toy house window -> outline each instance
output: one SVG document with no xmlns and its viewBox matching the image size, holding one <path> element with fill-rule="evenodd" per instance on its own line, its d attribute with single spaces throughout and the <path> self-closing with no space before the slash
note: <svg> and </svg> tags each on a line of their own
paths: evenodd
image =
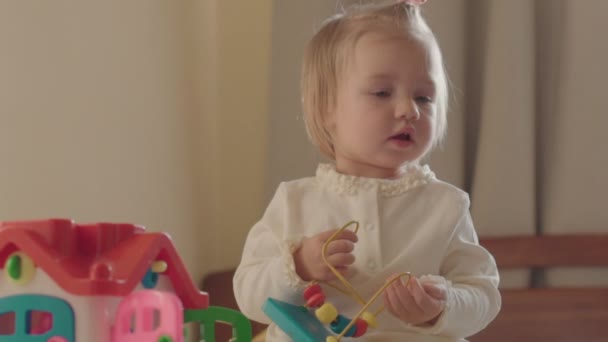
<svg viewBox="0 0 608 342">
<path fill-rule="evenodd" d="M 136 318 L 135 313 L 133 310 L 130 314 L 124 317 L 128 319 L 121 324 L 122 328 L 122 332 L 126 334 L 135 332 Z"/>
<path fill-rule="evenodd" d="M 123 326 L 123 333 L 149 332 L 153 332 L 159 328 L 161 324 L 161 313 L 159 309 L 147 308 L 142 309 L 143 321 L 143 326 L 137 326 L 137 320 L 135 312 L 133 312 L 128 316 L 128 321 Z"/>
<path fill-rule="evenodd" d="M 0 314 L 0 336 L 5 335 L 14 335 L 15 333 L 15 313 L 13 312 L 6 312 L 8 313 L 4 313 Z"/>
<path fill-rule="evenodd" d="M 161 314 L 159 309 L 151 308 L 145 308 L 143 312 L 144 318 L 144 323 L 143 330 L 146 332 L 152 332 L 159 328 L 160 326 Z"/>
<path fill-rule="evenodd" d="M 43 335 L 47 333 L 52 330 L 53 324 L 53 317 L 52 313 L 43 311 L 31 310 L 27 312 L 27 335 Z"/>
</svg>

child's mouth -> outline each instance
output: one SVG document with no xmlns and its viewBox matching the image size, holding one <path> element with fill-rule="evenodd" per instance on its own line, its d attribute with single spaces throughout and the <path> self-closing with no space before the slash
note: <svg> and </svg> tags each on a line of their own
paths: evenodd
<svg viewBox="0 0 608 342">
<path fill-rule="evenodd" d="M 395 135 L 390 138 L 392 140 L 406 141 L 408 142 L 412 141 L 412 138 L 410 134 L 408 133 L 402 133 Z"/>
</svg>

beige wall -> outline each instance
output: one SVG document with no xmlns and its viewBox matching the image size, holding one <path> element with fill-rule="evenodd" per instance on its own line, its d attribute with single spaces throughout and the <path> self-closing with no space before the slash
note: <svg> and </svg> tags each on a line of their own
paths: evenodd
<svg viewBox="0 0 608 342">
<path fill-rule="evenodd" d="M 200 152 L 198 161 L 199 177 L 203 185 L 200 189 L 202 210 L 208 214 L 202 223 L 203 229 L 211 238 L 203 244 L 214 261 L 207 269 L 214 270 L 235 266 L 239 261 L 246 232 L 260 216 L 264 208 L 264 177 L 267 167 L 266 162 L 267 150 L 270 53 L 270 41 L 272 5 L 270 0 L 243 1 L 218 1 L 208 1 L 206 11 L 204 20 L 195 20 L 203 25 L 202 30 L 193 30 L 205 37 L 205 44 L 198 44 L 198 54 L 203 56 L 198 79 L 203 97 L 199 141 Z"/>
<path fill-rule="evenodd" d="M 65 217 L 80 221 L 116 221 L 142 224 L 153 230 L 169 230 L 181 249 L 187 264 L 192 268 L 198 252 L 191 244 L 191 230 L 195 225 L 192 156 L 192 105 L 188 103 L 184 67 L 185 54 L 182 31 L 182 9 L 170 2 L 160 1 L 123 2 L 119 1 L 86 2 L 64 1 L 43 2 L 11 1 L 0 3 L 0 151 L 3 160 L 0 169 L 0 219 L 7 220 Z"/>
<path fill-rule="evenodd" d="M 324 160 L 308 140 L 305 130 L 302 115 L 299 89 L 300 65 L 305 44 L 326 17 L 333 12 L 335 4 L 331 1 L 323 0 L 294 1 L 274 0 L 273 5 L 273 22 L 271 55 L 272 61 L 270 76 L 270 85 L 269 122 L 268 168 L 265 178 L 265 202 L 269 201 L 280 181 L 313 175 L 318 162 Z"/>
<path fill-rule="evenodd" d="M 244 236 L 234 233 L 251 224 L 261 209 L 263 163 L 265 152 L 268 58 L 271 7 L 269 1 L 242 2 L 212 1 L 64 1 L 49 2 L 15 1 L 0 3 L 0 154 L 0 220 L 12 220 L 63 217 L 82 222 L 108 221 L 137 223 L 170 233 L 187 265 L 196 279 L 210 270 L 237 263 Z"/>
</svg>

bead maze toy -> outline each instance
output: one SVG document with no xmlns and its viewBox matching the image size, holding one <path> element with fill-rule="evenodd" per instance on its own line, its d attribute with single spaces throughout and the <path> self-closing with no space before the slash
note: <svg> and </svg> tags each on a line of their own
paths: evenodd
<svg viewBox="0 0 608 342">
<path fill-rule="evenodd" d="M 298 306 L 269 297 L 263 306 L 263 310 L 273 322 L 295 341 L 302 342 L 338 342 L 344 337 L 359 337 L 364 335 L 368 329 L 377 327 L 377 316 L 383 311 L 384 307 L 372 313 L 367 310 L 389 285 L 403 277 L 407 277 L 406 286 L 408 285 L 411 275 L 407 271 L 393 277 L 385 284 L 367 301 L 354 288 L 328 261 L 326 256 L 329 243 L 335 239 L 340 233 L 351 225 L 355 225 L 355 234 L 360 226 L 357 221 L 350 221 L 332 235 L 324 244 L 322 250 L 322 255 L 324 262 L 344 287 L 340 287 L 330 283 L 323 283 L 350 297 L 361 305 L 361 309 L 352 319 L 340 314 L 334 305 L 326 301 L 326 297 L 320 284 L 314 281 L 309 284 L 302 294 L 306 302 L 305 306 Z M 331 332 L 325 328 L 324 324 L 329 325 Z"/>
<path fill-rule="evenodd" d="M 146 232 L 144 227 L 130 224 L 97 223 L 93 224 L 77 224 L 67 218 L 35 221 L 0 222 L 0 342 L 185 342 L 185 323 L 193 322 L 201 326 L 203 338 L 199 341 L 214 342 L 214 328 L 217 321 L 233 326 L 233 342 L 251 342 L 251 323 L 239 312 L 226 308 L 209 306 L 209 295 L 197 289 L 181 260 L 168 234 Z"/>
</svg>

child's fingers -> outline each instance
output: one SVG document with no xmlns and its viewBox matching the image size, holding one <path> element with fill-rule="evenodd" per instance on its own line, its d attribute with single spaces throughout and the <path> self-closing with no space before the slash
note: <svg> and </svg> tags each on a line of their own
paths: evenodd
<svg viewBox="0 0 608 342">
<path fill-rule="evenodd" d="M 393 315 L 397 317 L 400 317 L 396 312 L 392 306 L 392 303 L 390 299 L 388 294 L 389 290 L 387 289 L 384 290 L 383 295 L 384 308 Z"/>
<path fill-rule="evenodd" d="M 441 287 L 436 285 L 432 283 L 421 283 L 422 287 L 427 294 L 432 297 L 438 300 L 445 300 L 447 299 L 447 295 L 444 287 Z"/>
<path fill-rule="evenodd" d="M 335 237 L 335 240 L 347 240 L 353 242 L 353 243 L 358 241 L 358 238 L 355 232 L 350 230 L 345 230 L 343 231 Z"/>
<path fill-rule="evenodd" d="M 329 231 L 324 231 L 320 233 L 319 233 L 312 238 L 314 238 L 318 239 L 320 242 L 324 242 L 328 240 L 336 231 L 337 230 L 327 230 Z"/>
<path fill-rule="evenodd" d="M 333 238 L 334 242 L 336 240 L 347 240 L 353 242 L 357 242 L 358 239 L 356 234 L 352 231 L 348 230 L 344 230 Z M 336 229 L 332 230 L 325 231 L 316 235 L 320 240 L 324 242 L 330 239 L 337 231 Z"/>
<path fill-rule="evenodd" d="M 414 298 L 409 290 L 401 281 L 397 280 L 390 285 L 387 289 L 390 289 L 392 294 L 393 305 L 398 308 L 402 308 L 404 312 L 408 313 L 408 317 L 415 317 L 422 314 L 422 310 L 416 302 Z"/>
<path fill-rule="evenodd" d="M 352 265 L 355 261 L 355 256 L 351 253 L 340 253 L 336 254 L 328 255 L 327 260 L 329 264 L 335 267 L 342 267 Z"/>
<path fill-rule="evenodd" d="M 384 296 L 385 308 L 393 315 L 398 318 L 406 321 L 409 320 L 410 314 L 407 308 L 403 306 L 400 299 L 396 292 L 396 290 L 392 284 L 385 289 Z"/>
<path fill-rule="evenodd" d="M 418 307 L 424 312 L 433 312 L 441 309 L 442 304 L 441 301 L 427 294 L 420 283 L 417 278 L 412 278 L 408 285 L 412 296 Z"/>
<path fill-rule="evenodd" d="M 354 243 L 351 241 L 342 239 L 340 240 L 336 240 L 329 243 L 327 247 L 326 253 L 327 257 L 333 254 L 344 253 L 349 253 L 353 251 L 354 249 Z"/>
</svg>

